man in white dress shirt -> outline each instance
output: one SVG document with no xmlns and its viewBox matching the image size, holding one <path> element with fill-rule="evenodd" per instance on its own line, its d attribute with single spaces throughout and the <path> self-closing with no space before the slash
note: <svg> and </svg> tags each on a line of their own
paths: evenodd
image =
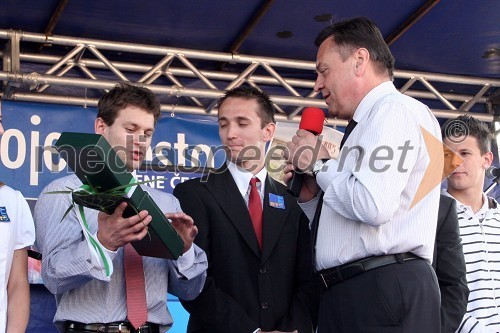
<svg viewBox="0 0 500 333">
<path fill-rule="evenodd" d="M 322 93 L 331 116 L 349 120 L 339 158 L 330 160 L 326 149 L 321 148 L 318 155 L 298 154 L 305 146 L 314 147 L 319 139 L 308 131 L 299 130 L 288 145 L 289 164 L 286 169 L 287 180 L 291 178 L 293 168 L 306 173 L 298 201 L 311 222 L 313 238 L 317 235 L 315 245 L 315 269 L 318 273 L 318 280 L 325 289 L 320 302 L 318 333 L 360 332 L 440 332 L 439 290 L 435 274 L 431 267 L 438 211 L 440 174 L 426 175 L 431 160 L 427 145 L 429 135 L 441 150 L 439 123 L 424 104 L 398 92 L 392 82 L 394 66 L 394 59 L 375 24 L 364 17 L 337 22 L 319 33 L 315 43 L 319 47 L 316 60 L 317 76 L 315 90 Z M 434 164 L 442 171 L 442 157 Z M 421 192 L 421 185 L 429 185 L 427 191 Z"/>
</svg>

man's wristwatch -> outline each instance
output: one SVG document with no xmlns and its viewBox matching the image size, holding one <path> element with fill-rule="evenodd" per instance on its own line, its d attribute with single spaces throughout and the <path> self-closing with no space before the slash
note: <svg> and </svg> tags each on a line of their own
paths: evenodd
<svg viewBox="0 0 500 333">
<path fill-rule="evenodd" d="M 323 169 L 324 165 L 328 160 L 329 162 L 329 158 L 326 158 L 318 160 L 313 164 L 312 174 L 315 178 L 317 174 L 317 173 Z"/>
</svg>

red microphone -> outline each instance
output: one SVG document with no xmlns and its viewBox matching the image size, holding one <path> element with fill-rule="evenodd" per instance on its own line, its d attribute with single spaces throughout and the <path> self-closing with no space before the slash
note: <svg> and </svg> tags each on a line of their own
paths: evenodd
<svg viewBox="0 0 500 333">
<path fill-rule="evenodd" d="M 307 130 L 317 135 L 321 134 L 323 129 L 325 116 L 325 115 L 322 109 L 309 107 L 305 108 L 302 114 L 301 120 L 299 124 L 299 128 L 302 129 Z"/>
<path fill-rule="evenodd" d="M 324 111 L 318 108 L 309 107 L 304 109 L 299 125 L 299 129 L 303 129 L 308 131 L 314 134 L 314 135 L 318 135 L 322 133 L 324 122 L 325 116 Z M 303 181 L 304 176 L 304 172 L 294 172 L 293 176 L 290 180 L 287 185 L 287 190 L 292 196 L 297 197 L 299 196 Z"/>
</svg>

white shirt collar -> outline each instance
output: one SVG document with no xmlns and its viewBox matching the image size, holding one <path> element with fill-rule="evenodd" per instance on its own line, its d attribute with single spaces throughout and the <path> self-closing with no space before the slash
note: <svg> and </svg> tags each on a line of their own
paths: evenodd
<svg viewBox="0 0 500 333">
<path fill-rule="evenodd" d="M 484 216 L 489 209 L 489 202 L 488 198 L 485 193 L 482 193 L 482 197 L 483 203 L 480 209 L 475 215 L 471 207 L 466 205 L 462 203 L 451 195 L 448 191 L 441 192 L 445 195 L 454 199 L 457 201 L 457 206 L 461 209 L 465 209 L 469 210 L 471 214 L 476 216 L 476 217 L 480 218 L 484 217 Z"/>
<path fill-rule="evenodd" d="M 480 209 L 475 215 L 481 218 L 482 219 L 484 218 L 489 209 L 489 201 L 487 196 L 483 193 L 482 192 L 483 203 L 482 207 Z"/>
<path fill-rule="evenodd" d="M 361 101 L 355 111 L 353 115 L 353 120 L 359 123 L 364 116 L 371 110 L 372 106 L 376 101 L 380 99 L 380 96 L 389 93 L 398 92 L 394 85 L 392 81 L 387 81 L 380 84 L 374 88 L 369 92 L 365 96 Z"/>
<path fill-rule="evenodd" d="M 230 161 L 227 161 L 228 169 L 232 176 L 239 190 L 243 197 L 245 197 L 248 190 L 250 180 L 254 177 L 252 173 L 239 167 L 234 163 Z M 265 180 L 267 176 L 267 172 L 266 168 L 262 168 L 255 176 L 261 183 L 260 190 L 261 198 L 264 188 Z"/>
</svg>

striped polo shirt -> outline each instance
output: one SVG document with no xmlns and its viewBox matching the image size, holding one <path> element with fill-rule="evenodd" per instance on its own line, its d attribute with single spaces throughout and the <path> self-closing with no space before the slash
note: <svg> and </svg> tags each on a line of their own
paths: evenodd
<svg viewBox="0 0 500 333">
<path fill-rule="evenodd" d="M 466 265 L 468 287 L 470 291 L 466 313 L 457 332 L 500 332 L 500 210 L 497 203 L 493 198 L 492 203 L 493 208 L 489 208 L 489 200 L 483 193 L 483 205 L 479 211 L 474 214 L 470 206 L 466 206 L 457 200 L 457 209 L 459 225 Z"/>
</svg>

